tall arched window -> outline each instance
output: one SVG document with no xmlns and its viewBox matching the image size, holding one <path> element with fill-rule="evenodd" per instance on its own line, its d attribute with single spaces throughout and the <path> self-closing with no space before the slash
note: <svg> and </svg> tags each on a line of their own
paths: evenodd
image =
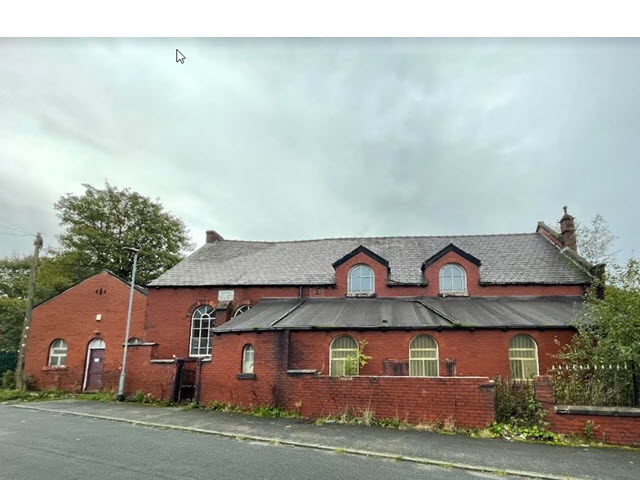
<svg viewBox="0 0 640 480">
<path fill-rule="evenodd" d="M 436 342 L 430 335 L 421 335 L 414 337 L 410 344 L 409 357 L 409 376 L 437 377 L 439 372 L 438 357 L 438 347 Z"/>
<path fill-rule="evenodd" d="M 467 293 L 467 285 L 466 272 L 460 265 L 454 264 L 447 264 L 442 267 L 439 274 L 440 292 L 442 294 L 463 294 Z"/>
<path fill-rule="evenodd" d="M 254 348 L 250 343 L 244 346 L 243 350 L 242 373 L 253 373 L 254 365 Z"/>
<path fill-rule="evenodd" d="M 190 351 L 190 356 L 195 357 L 205 357 L 211 355 L 211 330 L 214 326 L 215 322 L 215 311 L 213 307 L 207 305 L 203 305 L 196 309 L 192 315 L 191 326 Z"/>
<path fill-rule="evenodd" d="M 521 380 L 530 380 L 535 376 L 539 374 L 538 357 L 537 345 L 534 339 L 528 335 L 520 334 L 513 337 L 509 343 L 509 352 L 510 374 L 512 379 Z"/>
<path fill-rule="evenodd" d="M 67 346 L 66 342 L 62 339 L 56 339 L 51 343 L 49 353 L 49 358 L 48 365 L 53 367 L 58 366 L 66 366 Z"/>
<path fill-rule="evenodd" d="M 360 264 L 351 268 L 348 274 L 348 294 L 353 295 L 370 295 L 374 293 L 375 289 L 375 279 L 373 270 L 368 265 Z"/>
<path fill-rule="evenodd" d="M 335 338 L 332 342 L 330 348 L 330 376 L 345 376 L 358 375 L 359 369 L 359 365 L 357 360 L 358 354 L 358 344 L 352 337 L 346 335 Z"/>
</svg>

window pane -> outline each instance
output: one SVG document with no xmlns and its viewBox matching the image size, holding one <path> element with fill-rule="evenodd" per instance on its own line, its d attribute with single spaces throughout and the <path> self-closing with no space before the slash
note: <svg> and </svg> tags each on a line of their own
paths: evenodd
<svg viewBox="0 0 640 480">
<path fill-rule="evenodd" d="M 348 293 L 352 293 L 356 294 L 361 293 L 373 293 L 374 291 L 373 272 L 371 268 L 365 265 L 357 265 L 350 270 L 348 276 Z"/>
<path fill-rule="evenodd" d="M 341 376 L 345 375 L 345 359 L 349 357 L 356 358 L 358 353 L 358 346 L 356 341 L 352 338 L 348 336 L 342 336 L 335 339 L 332 343 L 330 349 L 330 375 L 337 376 Z"/>
<path fill-rule="evenodd" d="M 517 335 L 511 339 L 509 346 L 509 354 L 511 374 L 512 378 L 521 380 L 530 379 L 538 373 L 537 352 L 537 346 L 533 338 L 527 335 Z"/>
<path fill-rule="evenodd" d="M 411 341 L 409 353 L 410 362 L 409 363 L 409 376 L 438 376 L 438 355 L 437 344 L 431 336 L 427 335 L 421 335 L 416 337 Z"/>
</svg>

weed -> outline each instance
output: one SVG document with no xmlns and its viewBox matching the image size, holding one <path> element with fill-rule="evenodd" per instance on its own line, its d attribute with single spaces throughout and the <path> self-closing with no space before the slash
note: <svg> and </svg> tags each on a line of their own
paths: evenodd
<svg viewBox="0 0 640 480">
<path fill-rule="evenodd" d="M 15 372 L 11 370 L 6 370 L 2 376 L 2 388 L 10 390 L 15 389 L 16 384 L 15 379 Z"/>
<path fill-rule="evenodd" d="M 587 441 L 589 442 L 593 441 L 594 438 L 595 428 L 593 421 L 589 420 L 585 422 L 585 425 L 583 431 L 584 436 Z"/>
</svg>

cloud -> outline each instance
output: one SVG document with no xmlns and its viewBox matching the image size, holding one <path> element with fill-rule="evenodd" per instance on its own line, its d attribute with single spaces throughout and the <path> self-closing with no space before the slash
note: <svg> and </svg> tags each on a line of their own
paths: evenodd
<svg viewBox="0 0 640 480">
<path fill-rule="evenodd" d="M 82 192 L 81 183 L 101 184 L 106 180 L 161 200 L 167 209 L 188 223 L 195 242 L 202 243 L 206 228 L 213 228 L 228 238 L 270 240 L 362 235 L 419 235 L 534 231 L 537 220 L 558 218 L 565 203 L 580 221 L 602 213 L 620 238 L 619 246 L 629 255 L 640 235 L 637 201 L 639 126 L 640 43 L 635 40 L 350 40 L 114 39 L 110 40 L 4 39 L 0 47 L 0 155 L 3 165 L 0 212 L 29 231 L 42 231 L 50 245 L 59 231 L 52 204 L 66 192 Z M 0 254 L 31 251 L 30 239 L 0 234 Z M 188 57 L 184 65 L 175 64 L 175 47 Z"/>
</svg>

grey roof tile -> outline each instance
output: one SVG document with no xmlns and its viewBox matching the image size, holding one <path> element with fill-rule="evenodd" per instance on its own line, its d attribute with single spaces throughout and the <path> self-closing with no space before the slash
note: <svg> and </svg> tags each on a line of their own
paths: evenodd
<svg viewBox="0 0 640 480">
<path fill-rule="evenodd" d="M 335 283 L 335 272 L 331 264 L 361 245 L 387 260 L 390 268 L 389 282 L 413 284 L 423 283 L 422 263 L 451 243 L 480 260 L 480 282 L 490 284 L 582 284 L 589 281 L 589 275 L 539 233 L 518 234 L 427 237 L 386 237 L 329 239 L 281 242 L 258 242 L 223 240 L 205 245 L 149 284 L 153 287 L 166 286 L 267 285 L 319 285 Z"/>
</svg>

